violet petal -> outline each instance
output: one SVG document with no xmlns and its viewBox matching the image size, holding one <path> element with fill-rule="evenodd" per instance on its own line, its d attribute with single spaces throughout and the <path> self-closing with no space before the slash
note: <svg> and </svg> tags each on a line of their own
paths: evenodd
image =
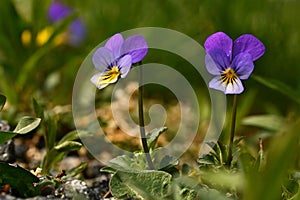
<svg viewBox="0 0 300 200">
<path fill-rule="evenodd" d="M 252 73 L 254 68 L 254 64 L 252 60 L 252 56 L 248 53 L 241 53 L 236 56 L 235 56 L 233 61 L 232 62 L 232 67 L 237 74 L 239 78 L 243 80 L 248 79 L 251 74 Z"/>
<path fill-rule="evenodd" d="M 229 57 L 226 54 L 223 50 L 218 49 L 214 49 L 210 51 L 209 51 L 206 56 L 205 59 L 206 69 L 207 67 L 208 72 L 214 75 L 220 75 L 220 72 L 224 71 L 225 69 L 229 67 L 230 63 Z"/>
<path fill-rule="evenodd" d="M 57 1 L 54 1 L 54 2 L 50 4 L 48 11 L 48 16 L 49 20 L 53 23 L 59 22 L 60 21 L 72 13 L 74 11 L 71 8 L 64 4 Z"/>
<path fill-rule="evenodd" d="M 239 37 L 234 41 L 233 54 L 235 56 L 241 53 L 247 53 L 251 54 L 253 62 L 259 58 L 263 55 L 265 51 L 265 47 L 262 42 L 252 35 L 250 34 L 244 34 Z"/>
<path fill-rule="evenodd" d="M 233 44 L 232 40 L 229 36 L 222 32 L 218 32 L 213 34 L 207 38 L 204 44 L 204 47 L 207 52 L 211 51 L 213 49 L 219 49 L 223 50 L 230 59 L 231 59 L 232 53 L 232 44 Z"/>
<path fill-rule="evenodd" d="M 127 54 L 131 55 L 132 61 L 132 63 L 136 63 L 141 61 L 146 55 L 148 51 L 148 46 L 146 40 L 140 35 L 135 35 L 128 37 L 123 44 L 122 48 L 121 49 L 121 55 L 125 55 Z"/>
<path fill-rule="evenodd" d="M 113 54 L 110 50 L 104 47 L 100 47 L 100 48 L 96 50 L 94 54 L 93 53 L 92 61 L 95 67 L 99 72 L 103 72 L 107 70 L 108 67 L 113 65 L 115 61 Z"/>
<path fill-rule="evenodd" d="M 119 68 L 121 73 L 121 78 L 125 78 L 130 70 L 132 65 L 132 59 L 130 55 L 126 55 L 120 59 L 118 63 Z"/>
<path fill-rule="evenodd" d="M 121 48 L 124 42 L 124 39 L 122 35 L 118 33 L 118 34 L 113 35 L 110 39 L 106 42 L 105 47 L 109 49 L 113 52 L 113 54 L 116 59 L 120 57 L 121 55 Z"/>
<path fill-rule="evenodd" d="M 72 23 L 69 28 L 69 41 L 71 45 L 75 46 L 79 46 L 83 41 L 86 36 L 86 28 L 84 24 L 81 19 L 77 18 Z"/>
</svg>

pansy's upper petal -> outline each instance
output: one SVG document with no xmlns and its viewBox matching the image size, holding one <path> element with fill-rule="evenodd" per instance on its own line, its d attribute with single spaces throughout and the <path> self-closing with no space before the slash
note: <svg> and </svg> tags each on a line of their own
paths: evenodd
<svg viewBox="0 0 300 200">
<path fill-rule="evenodd" d="M 232 83 L 226 84 L 222 82 L 222 80 L 221 76 L 215 76 L 209 83 L 209 87 L 223 92 L 225 94 L 239 94 L 243 92 L 244 90 L 244 88 L 240 79 L 238 78 Z"/>
<path fill-rule="evenodd" d="M 134 35 L 127 38 L 124 43 L 121 50 L 121 55 L 125 55 L 127 54 L 131 55 L 132 61 L 132 63 L 136 63 L 141 61 L 146 55 L 148 51 L 148 45 L 145 39 L 140 35 Z"/>
<path fill-rule="evenodd" d="M 207 38 L 204 44 L 204 47 L 207 52 L 211 51 L 213 49 L 219 49 L 223 50 L 230 59 L 231 59 L 232 53 L 232 40 L 229 36 L 222 32 L 218 32 L 213 34 Z"/>
<path fill-rule="evenodd" d="M 131 68 L 132 64 L 132 59 L 130 55 L 126 55 L 124 56 L 119 60 L 118 64 L 121 74 L 121 78 L 122 78 L 126 77 Z"/>
<path fill-rule="evenodd" d="M 54 2 L 50 4 L 48 11 L 48 19 L 53 23 L 59 22 L 60 21 L 69 15 L 73 12 L 73 9 L 62 3 L 57 1 L 54 1 Z"/>
<path fill-rule="evenodd" d="M 121 49 L 123 42 L 124 44 L 124 39 L 122 35 L 118 33 L 114 35 L 106 42 L 105 47 L 111 50 L 112 51 L 115 58 L 119 58 L 121 55 Z"/>
<path fill-rule="evenodd" d="M 251 54 L 253 62 L 254 61 L 256 60 L 263 55 L 265 51 L 265 47 L 262 42 L 252 35 L 250 34 L 244 34 L 239 37 L 234 41 L 233 50 L 233 55 L 235 56 L 241 53 L 247 53 Z"/>
<path fill-rule="evenodd" d="M 113 54 L 110 50 L 104 47 L 100 47 L 100 48 L 96 50 L 92 58 L 93 63 L 95 67 L 99 72 L 103 72 L 106 71 L 109 66 L 113 65 L 113 64 L 115 61 Z"/>
<path fill-rule="evenodd" d="M 253 72 L 254 66 L 252 59 L 252 56 L 248 53 L 241 53 L 236 56 L 235 56 L 233 61 L 232 62 L 232 67 L 237 74 L 240 79 L 245 80 L 243 79 L 248 79 L 252 72 Z"/>
<path fill-rule="evenodd" d="M 206 69 L 207 67 L 208 72 L 214 75 L 220 75 L 222 71 L 224 71 L 228 66 L 229 68 L 230 62 L 229 57 L 227 56 L 225 52 L 219 49 L 213 49 L 207 53 L 205 59 Z"/>
</svg>

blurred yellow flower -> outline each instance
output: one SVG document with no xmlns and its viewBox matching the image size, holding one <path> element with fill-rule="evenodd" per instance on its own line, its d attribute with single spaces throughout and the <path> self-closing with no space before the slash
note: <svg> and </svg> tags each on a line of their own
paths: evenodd
<svg viewBox="0 0 300 200">
<path fill-rule="evenodd" d="M 37 34 L 36 41 L 37 46 L 41 46 L 48 42 L 48 41 L 52 35 L 53 33 L 53 28 L 51 27 L 47 27 L 45 28 Z"/>
<path fill-rule="evenodd" d="M 49 26 L 38 32 L 38 33 L 35 40 L 37 46 L 42 46 L 47 43 L 52 36 L 54 31 L 53 28 L 54 27 Z M 58 46 L 62 44 L 67 43 L 68 38 L 67 37 L 66 33 L 60 33 L 53 39 L 52 43 L 54 46 Z M 25 30 L 22 32 L 21 39 L 22 43 L 24 46 L 28 46 L 32 41 L 32 34 L 29 30 Z"/>
</svg>

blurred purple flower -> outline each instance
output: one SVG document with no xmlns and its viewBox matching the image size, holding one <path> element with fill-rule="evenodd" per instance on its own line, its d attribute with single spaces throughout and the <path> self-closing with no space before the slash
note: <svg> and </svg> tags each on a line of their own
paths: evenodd
<svg viewBox="0 0 300 200">
<path fill-rule="evenodd" d="M 125 78 L 130 70 L 132 65 L 133 64 L 141 61 L 146 55 L 148 51 L 148 47 L 147 43 L 144 38 L 140 35 L 134 35 L 129 37 L 124 41 L 122 34 L 115 34 L 106 42 L 105 46 L 100 48 L 96 50 L 92 58 L 93 63 L 95 67 L 100 73 L 96 74 L 92 76 L 91 81 L 98 89 L 102 89 L 108 85 L 117 81 L 120 77 Z"/>
<path fill-rule="evenodd" d="M 80 45 L 86 36 L 86 29 L 85 25 L 81 19 L 77 18 L 72 21 L 72 22 L 69 27 L 68 31 L 67 36 L 68 41 L 71 45 L 76 46 Z M 59 22 L 67 17 L 74 12 L 74 9 L 58 1 L 53 1 L 49 7 L 48 12 L 48 19 L 54 24 Z"/>
<path fill-rule="evenodd" d="M 209 73 L 216 76 L 209 82 L 209 87 L 218 90 L 222 91 L 226 94 L 239 94 L 243 92 L 244 88 L 241 80 L 245 80 L 249 78 L 254 68 L 254 61 L 261 57 L 265 51 L 265 47 L 262 42 L 252 35 L 250 34 L 245 34 L 240 36 L 233 42 L 231 38 L 222 32 L 217 32 L 207 38 L 204 44 L 205 49 L 207 54 L 206 53 L 205 61 L 206 67 Z"/>
</svg>

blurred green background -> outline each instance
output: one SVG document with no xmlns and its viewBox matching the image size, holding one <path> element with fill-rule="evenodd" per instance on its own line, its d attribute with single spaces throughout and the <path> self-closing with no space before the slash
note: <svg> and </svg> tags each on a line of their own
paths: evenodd
<svg viewBox="0 0 300 200">
<path fill-rule="evenodd" d="M 300 72 L 300 20 L 300 2 L 296 0 L 248 0 L 242 1 L 234 0 L 229 2 L 221 0 L 181 0 L 177 1 L 167 0 L 138 1 L 112 0 L 108 1 L 96 0 L 70 0 L 61 1 L 76 10 L 76 16 L 80 17 L 86 25 L 87 31 L 87 36 L 82 44 L 76 47 L 65 44 L 54 46 L 49 42 L 39 47 L 34 43 L 34 39 L 45 27 L 52 26 L 47 17 L 47 10 L 51 0 L 1 0 L 0 7 L 0 92 L 7 96 L 10 103 L 21 110 L 27 110 L 32 95 L 43 98 L 50 104 L 70 104 L 74 79 L 82 61 L 95 46 L 115 33 L 139 27 L 146 27 L 151 26 L 168 28 L 179 31 L 191 37 L 202 44 L 208 36 L 217 31 L 223 31 L 234 39 L 245 33 L 251 33 L 260 39 L 266 46 L 266 54 L 256 62 L 254 74 L 278 80 L 288 85 L 295 93 L 300 93 L 300 82 L 299 78 Z M 251 113 L 278 113 L 284 115 L 297 111 L 298 105 L 290 98 L 259 83 L 252 78 L 245 82 L 247 92 L 252 94 Z M 200 77 L 193 75 L 191 67 L 182 67 L 187 64 L 175 56 L 164 53 L 159 54 L 150 52 L 144 62 L 154 62 L 165 63 L 182 71 L 195 84 L 204 87 Z M 31 41 L 29 45 L 23 45 L 21 38 L 26 29 L 31 33 Z M 64 26 L 54 26 L 57 33 L 63 30 Z M 240 98 L 248 98 L 244 93 Z"/>
</svg>

